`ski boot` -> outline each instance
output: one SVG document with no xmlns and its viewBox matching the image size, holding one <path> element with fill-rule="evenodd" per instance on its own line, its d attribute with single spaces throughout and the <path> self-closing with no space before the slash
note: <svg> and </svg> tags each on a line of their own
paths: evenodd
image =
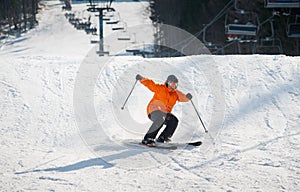
<svg viewBox="0 0 300 192">
<path fill-rule="evenodd" d="M 142 144 L 149 146 L 155 146 L 155 142 L 154 139 L 150 138 L 146 138 L 148 139 L 143 139 L 142 142 Z"/>
</svg>

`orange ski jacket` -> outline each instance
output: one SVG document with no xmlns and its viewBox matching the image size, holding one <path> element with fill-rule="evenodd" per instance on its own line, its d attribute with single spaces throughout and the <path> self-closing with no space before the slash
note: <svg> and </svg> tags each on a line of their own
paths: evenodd
<svg viewBox="0 0 300 192">
<path fill-rule="evenodd" d="M 177 101 L 182 102 L 188 102 L 189 100 L 184 93 L 176 89 L 177 90 L 171 90 L 173 89 L 167 87 L 166 84 L 157 84 L 153 81 L 149 79 L 145 78 L 142 78 L 140 82 L 150 90 L 150 91 L 154 92 L 154 95 L 147 107 L 147 112 L 148 116 L 152 111 L 159 110 L 166 113 L 170 113 L 172 110 Z"/>
</svg>

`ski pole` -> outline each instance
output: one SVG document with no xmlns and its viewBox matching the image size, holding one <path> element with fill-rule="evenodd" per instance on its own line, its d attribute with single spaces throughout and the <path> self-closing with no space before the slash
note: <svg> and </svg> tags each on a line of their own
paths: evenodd
<svg viewBox="0 0 300 192">
<path fill-rule="evenodd" d="M 199 118 L 202 125 L 205 131 L 205 133 L 208 133 L 208 131 L 205 126 L 199 114 L 197 109 L 196 108 L 192 100 L 190 100 L 197 114 L 198 118 Z"/>
<path fill-rule="evenodd" d="M 130 92 L 123 105 L 121 108 L 123 110 L 125 106 L 125 105 L 127 102 L 134 89 L 136 85 L 138 80 L 136 80 Z"/>
</svg>

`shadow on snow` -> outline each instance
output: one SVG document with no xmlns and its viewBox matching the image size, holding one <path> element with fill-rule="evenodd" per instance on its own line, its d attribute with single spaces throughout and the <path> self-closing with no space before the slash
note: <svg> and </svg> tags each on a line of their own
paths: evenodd
<svg viewBox="0 0 300 192">
<path fill-rule="evenodd" d="M 111 168 L 115 166 L 115 164 L 109 162 L 119 159 L 125 159 L 129 157 L 137 155 L 142 153 L 151 151 L 154 152 L 162 153 L 163 152 L 153 149 L 138 149 L 140 150 L 134 149 L 128 149 L 130 150 L 123 151 L 119 153 L 114 154 L 102 157 L 95 158 L 78 162 L 76 163 L 64 166 L 50 168 L 29 170 L 21 172 L 15 172 L 16 175 L 23 174 L 38 172 L 54 172 L 52 171 L 59 172 L 68 172 L 75 171 L 91 167 L 101 166 L 103 170 L 104 169 Z"/>
</svg>

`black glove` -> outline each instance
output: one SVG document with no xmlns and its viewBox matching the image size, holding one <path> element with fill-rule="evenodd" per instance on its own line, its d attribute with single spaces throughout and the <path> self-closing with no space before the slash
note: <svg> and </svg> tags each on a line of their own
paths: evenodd
<svg viewBox="0 0 300 192">
<path fill-rule="evenodd" d="M 142 80 L 143 77 L 139 74 L 136 75 L 136 80 L 140 80 L 138 81 Z"/>
<path fill-rule="evenodd" d="M 189 93 L 187 93 L 186 96 L 190 101 L 192 99 L 192 95 Z"/>
</svg>

